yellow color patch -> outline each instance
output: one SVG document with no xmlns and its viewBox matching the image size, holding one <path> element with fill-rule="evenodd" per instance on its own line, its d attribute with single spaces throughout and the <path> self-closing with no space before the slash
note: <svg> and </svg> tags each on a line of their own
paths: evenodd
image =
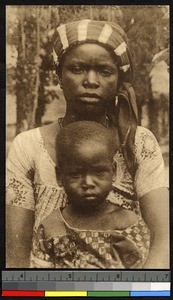
<svg viewBox="0 0 173 300">
<path fill-rule="evenodd" d="M 87 297 L 87 291 L 45 291 L 45 297 L 75 297 L 79 296 L 79 297 L 83 296 L 81 297 Z"/>
</svg>

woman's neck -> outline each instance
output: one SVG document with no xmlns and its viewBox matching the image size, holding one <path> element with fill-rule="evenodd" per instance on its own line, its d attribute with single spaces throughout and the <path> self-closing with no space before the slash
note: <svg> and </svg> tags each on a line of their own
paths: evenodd
<svg viewBox="0 0 173 300">
<path fill-rule="evenodd" d="M 71 123 L 78 121 L 93 121 L 99 123 L 100 123 L 106 127 L 108 127 L 108 119 L 106 115 L 106 114 L 101 115 L 97 116 L 91 116 L 93 115 L 85 116 L 85 118 L 84 118 L 81 116 L 72 114 L 72 113 L 67 111 L 63 119 L 63 126 L 65 126 Z"/>
</svg>

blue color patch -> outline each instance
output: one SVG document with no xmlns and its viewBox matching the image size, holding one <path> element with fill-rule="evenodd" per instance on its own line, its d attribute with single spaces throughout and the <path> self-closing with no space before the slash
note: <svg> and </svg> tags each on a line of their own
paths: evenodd
<svg viewBox="0 0 173 300">
<path fill-rule="evenodd" d="M 168 296 L 169 298 L 170 294 L 170 291 L 131 291 L 130 294 L 130 296 L 134 297 L 149 296 Z"/>
</svg>

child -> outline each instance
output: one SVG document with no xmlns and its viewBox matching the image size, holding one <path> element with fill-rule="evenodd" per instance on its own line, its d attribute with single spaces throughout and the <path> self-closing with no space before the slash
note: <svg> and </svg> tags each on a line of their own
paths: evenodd
<svg viewBox="0 0 173 300">
<path fill-rule="evenodd" d="M 61 130 L 57 138 L 57 156 L 58 166 L 56 170 L 57 178 L 59 185 L 63 187 L 67 195 L 68 205 L 63 209 L 57 209 L 44 219 L 38 228 L 37 237 L 32 254 L 33 267 L 44 268 L 83 268 L 87 269 L 94 268 L 105 269 L 114 268 L 142 268 L 147 258 L 150 242 L 149 230 L 142 218 L 138 216 L 132 211 L 125 209 L 106 200 L 107 197 L 112 188 L 112 181 L 116 179 L 116 167 L 113 160 L 116 149 L 113 137 L 108 129 L 97 123 L 88 121 L 80 121 L 68 125 Z"/>
</svg>

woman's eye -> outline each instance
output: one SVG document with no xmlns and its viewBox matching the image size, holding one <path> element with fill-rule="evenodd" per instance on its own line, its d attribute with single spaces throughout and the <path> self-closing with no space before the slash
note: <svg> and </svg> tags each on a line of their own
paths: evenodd
<svg viewBox="0 0 173 300">
<path fill-rule="evenodd" d="M 101 70 L 100 73 L 101 75 L 107 77 L 112 75 L 112 71 L 108 70 Z"/>
</svg>

